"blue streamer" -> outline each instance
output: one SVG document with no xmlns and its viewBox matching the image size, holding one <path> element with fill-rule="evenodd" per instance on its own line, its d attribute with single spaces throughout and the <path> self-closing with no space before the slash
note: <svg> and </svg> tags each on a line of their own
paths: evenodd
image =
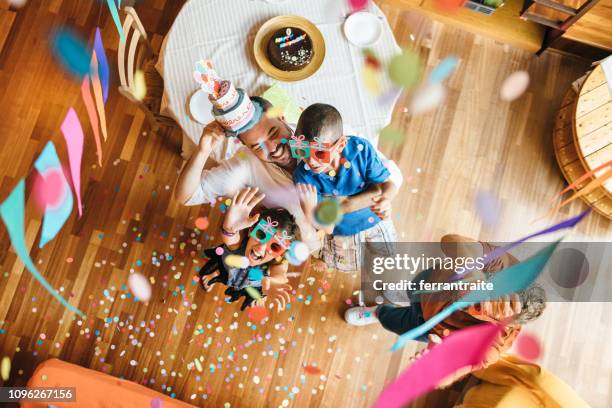
<svg viewBox="0 0 612 408">
<path fill-rule="evenodd" d="M 487 300 L 498 299 L 502 296 L 518 292 L 530 286 L 537 278 L 540 274 L 561 240 L 559 240 L 545 248 L 523 262 L 516 264 L 494 274 L 488 281 L 492 283 L 494 288 L 490 291 L 472 291 L 458 301 L 443 310 L 421 325 L 408 331 L 400 336 L 390 350 L 396 351 L 404 347 L 409 340 L 413 340 L 426 334 L 438 324 L 455 312 L 474 304 Z"/>
<path fill-rule="evenodd" d="M 449 56 L 440 62 L 432 71 L 429 77 L 429 82 L 434 83 L 441 82 L 448 78 L 452 74 L 456 68 L 458 64 L 458 59 L 454 56 Z"/>
<path fill-rule="evenodd" d="M 26 246 L 24 232 L 25 181 L 21 179 L 5 201 L 0 206 L 0 216 L 5 224 L 9 235 L 10 240 L 17 254 L 31 274 L 42 284 L 44 288 L 64 306 L 71 311 L 80 315 L 84 316 L 83 312 L 71 305 L 62 297 L 57 292 L 40 273 L 35 266 L 30 257 Z"/>
</svg>

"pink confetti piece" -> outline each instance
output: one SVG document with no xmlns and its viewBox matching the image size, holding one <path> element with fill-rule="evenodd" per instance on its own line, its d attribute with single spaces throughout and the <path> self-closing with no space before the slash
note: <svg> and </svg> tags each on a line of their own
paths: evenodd
<svg viewBox="0 0 612 408">
<path fill-rule="evenodd" d="M 541 346 L 539 340 L 534 335 L 527 333 L 521 333 L 521 335 L 517 338 L 516 343 L 517 353 L 524 358 L 528 360 L 535 360 L 540 357 L 541 353 Z"/>
<path fill-rule="evenodd" d="M 488 350 L 502 330 L 503 325 L 483 324 L 457 331 L 446 337 L 442 343 L 433 347 L 424 355 L 407 368 L 395 381 L 385 388 L 374 405 L 375 408 L 400 408 L 413 401 L 420 396 L 435 388 L 441 381 L 462 368 L 470 366 L 478 366 L 484 361 Z"/>
<path fill-rule="evenodd" d="M 84 137 L 82 127 L 76 113 L 71 106 L 61 126 L 61 128 L 67 147 L 70 165 L 71 175 L 77 201 L 79 217 L 82 217 L 82 205 L 80 192 L 81 188 L 80 172 L 83 149 L 83 141 Z"/>
<path fill-rule="evenodd" d="M 518 98 L 525 92 L 529 85 L 530 81 L 529 74 L 525 71 L 516 71 L 506 78 L 501 87 L 500 92 L 500 96 L 502 100 L 510 102 Z"/>
</svg>

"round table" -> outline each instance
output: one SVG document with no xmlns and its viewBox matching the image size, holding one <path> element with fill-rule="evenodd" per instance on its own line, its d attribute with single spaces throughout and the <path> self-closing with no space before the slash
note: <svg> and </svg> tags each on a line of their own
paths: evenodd
<svg viewBox="0 0 612 408">
<path fill-rule="evenodd" d="M 567 181 L 572 183 L 586 173 L 612 160 L 612 90 L 609 86 L 600 64 L 587 75 L 577 94 L 572 88 L 567 92 L 563 100 L 561 108 L 557 116 L 554 134 L 554 148 L 558 163 Z M 582 198 L 585 202 L 607 218 L 612 219 L 612 178 Z M 593 176 L 576 186 L 578 190 L 593 180 Z M 600 176 L 606 172 L 608 167 L 597 172 L 594 176 Z"/>
<path fill-rule="evenodd" d="M 183 6 L 165 39 L 157 66 L 164 78 L 166 109 L 181 126 L 187 139 L 194 143 L 198 142 L 204 126 L 190 117 L 188 110 L 189 98 L 198 88 L 193 76 L 195 62 L 201 59 L 211 59 L 222 77 L 232 80 L 236 86 L 246 89 L 251 95 L 260 95 L 275 81 L 261 71 L 254 60 L 252 46 L 255 35 L 259 27 L 270 18 L 281 15 L 300 15 L 314 23 L 324 36 L 326 47 L 326 56 L 322 65 L 314 75 L 302 81 L 280 84 L 301 108 L 316 102 L 328 103 L 336 107 L 340 112 L 353 133 L 367 138 L 376 145 L 379 131 L 390 122 L 393 107 L 399 96 L 400 90 L 391 91 L 383 104 L 365 89 L 362 78 L 363 59 L 361 50 L 347 41 L 342 30 L 345 18 L 350 12 L 345 1 L 337 0 L 287 0 L 283 2 L 268 3 L 261 0 L 190 0 Z M 401 50 L 384 15 L 377 6 L 371 5 L 368 10 L 378 16 L 383 23 L 382 37 L 372 48 L 384 63 Z M 216 160 L 232 155 L 238 145 L 230 141 Z M 391 84 L 384 78 L 383 89 L 391 89 Z"/>
</svg>

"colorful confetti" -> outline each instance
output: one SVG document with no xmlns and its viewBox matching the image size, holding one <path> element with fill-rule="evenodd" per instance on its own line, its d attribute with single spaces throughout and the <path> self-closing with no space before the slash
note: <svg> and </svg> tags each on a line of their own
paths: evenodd
<svg viewBox="0 0 612 408">
<path fill-rule="evenodd" d="M 527 89 L 529 85 L 530 81 L 529 74 L 525 71 L 516 71 L 506 78 L 501 87 L 500 92 L 500 97 L 502 100 L 510 102 L 520 97 Z"/>
<path fill-rule="evenodd" d="M 9 377 L 10 377 L 11 365 L 11 361 L 9 357 L 8 356 L 4 356 L 0 364 L 0 375 L 3 381 L 8 381 Z"/>
<path fill-rule="evenodd" d="M 80 176 L 82 155 L 83 151 L 83 143 L 84 137 L 81 125 L 77 115 L 73 108 L 71 107 L 65 117 L 61 126 L 61 130 L 67 145 L 71 175 L 77 201 L 79 217 L 82 216 L 81 187 L 81 181 Z"/>
<path fill-rule="evenodd" d="M 475 208 L 478 215 L 481 220 L 485 225 L 492 226 L 497 225 L 499 221 L 501 211 L 499 202 L 495 195 L 490 192 L 486 191 L 480 191 L 476 193 L 475 202 Z"/>
<path fill-rule="evenodd" d="M 91 52 L 86 44 L 86 42 L 73 32 L 66 29 L 61 29 L 52 35 L 50 43 L 55 56 L 65 69 L 79 79 L 90 73 L 90 58 Z"/>
<path fill-rule="evenodd" d="M 209 221 L 207 217 L 198 217 L 195 221 L 195 225 L 199 230 L 203 231 L 207 229 L 209 225 Z"/>
<path fill-rule="evenodd" d="M 249 262 L 250 263 L 248 258 L 243 256 L 233 254 L 229 254 L 231 255 L 227 255 L 224 259 L 224 262 L 227 266 L 241 269 L 245 269 L 249 266 Z"/>
<path fill-rule="evenodd" d="M 449 56 L 440 62 L 432 71 L 429 76 L 429 81 L 434 83 L 441 82 L 447 79 L 455 70 L 458 65 L 459 60 L 454 56 Z"/>
<path fill-rule="evenodd" d="M 541 348 L 540 341 L 533 335 L 529 333 L 521 333 L 517 339 L 515 346 L 518 354 L 522 357 L 528 360 L 535 360 L 539 358 L 541 354 Z"/>
<path fill-rule="evenodd" d="M 388 66 L 388 71 L 390 79 L 397 85 L 411 90 L 419 81 L 421 76 L 421 63 L 418 54 L 410 50 L 404 50 L 402 53 L 397 55 L 392 58 Z"/>
<path fill-rule="evenodd" d="M 146 302 L 151 299 L 152 289 L 147 278 L 142 275 L 138 273 L 134 273 L 129 276 L 128 281 L 128 285 L 130 290 L 138 300 Z"/>
<path fill-rule="evenodd" d="M 137 70 L 134 75 L 134 97 L 140 101 L 144 99 L 146 95 L 147 91 L 145 79 L 144 74 L 141 70 Z"/>
<path fill-rule="evenodd" d="M 268 317 L 268 312 L 266 308 L 262 306 L 254 306 L 247 309 L 247 316 L 249 320 L 255 323 L 259 323 L 267 317 Z"/>
<path fill-rule="evenodd" d="M 409 111 L 414 115 L 423 114 L 435 109 L 441 105 L 446 96 L 446 90 L 440 82 L 434 82 L 432 83 L 428 83 L 422 87 L 418 88 L 414 94 L 412 101 L 411 100 Z"/>
<path fill-rule="evenodd" d="M 388 126 L 381 130 L 379 135 L 381 142 L 385 143 L 394 144 L 398 144 L 402 143 L 405 139 L 405 134 L 401 130 L 391 126 Z"/>
<path fill-rule="evenodd" d="M 339 203 L 337 199 L 331 198 L 323 198 L 319 203 L 315 211 L 315 217 L 317 222 L 322 225 L 331 225 L 339 223 L 343 219 L 343 214 Z"/>
</svg>

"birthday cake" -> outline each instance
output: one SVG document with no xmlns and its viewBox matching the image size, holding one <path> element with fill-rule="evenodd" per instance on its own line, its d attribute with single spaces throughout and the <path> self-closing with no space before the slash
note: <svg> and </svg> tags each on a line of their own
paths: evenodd
<svg viewBox="0 0 612 408">
<path fill-rule="evenodd" d="M 227 80 L 222 80 L 215 71 L 210 61 L 197 61 L 194 76 L 203 91 L 207 93 L 209 99 L 213 106 L 212 112 L 215 119 L 226 131 L 227 134 L 231 136 L 248 129 L 256 122 L 262 113 L 261 107 L 255 106 L 244 90 L 235 88 L 232 82 Z"/>
<path fill-rule="evenodd" d="M 292 27 L 287 27 L 278 30 L 273 34 L 269 41 L 267 48 L 267 54 L 270 61 L 275 67 L 284 71 L 295 71 L 300 70 L 306 66 L 311 62 L 314 55 L 313 45 L 311 40 L 307 33 L 298 28 Z"/>
</svg>

